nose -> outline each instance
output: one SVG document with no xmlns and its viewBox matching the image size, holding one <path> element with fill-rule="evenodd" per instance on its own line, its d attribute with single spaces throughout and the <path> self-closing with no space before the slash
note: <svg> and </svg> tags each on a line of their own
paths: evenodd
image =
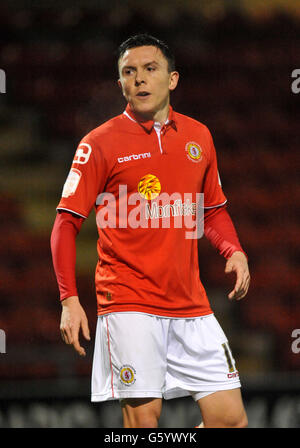
<svg viewBox="0 0 300 448">
<path fill-rule="evenodd" d="M 141 72 L 139 71 L 136 72 L 135 82 L 135 86 L 138 86 L 145 82 L 144 78 Z"/>
</svg>

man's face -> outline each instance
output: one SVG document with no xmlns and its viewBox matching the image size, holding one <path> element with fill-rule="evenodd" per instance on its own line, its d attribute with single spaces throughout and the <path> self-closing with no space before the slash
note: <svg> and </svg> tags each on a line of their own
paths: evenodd
<svg viewBox="0 0 300 448">
<path fill-rule="evenodd" d="M 131 106 L 132 110 L 145 119 L 151 119 L 159 121 L 167 118 L 169 107 L 169 99 L 170 91 L 175 89 L 178 81 L 178 72 L 168 72 L 168 62 L 159 48 L 152 46 L 142 46 L 127 50 L 119 61 L 119 68 L 120 78 L 118 82 L 126 99 Z"/>
</svg>

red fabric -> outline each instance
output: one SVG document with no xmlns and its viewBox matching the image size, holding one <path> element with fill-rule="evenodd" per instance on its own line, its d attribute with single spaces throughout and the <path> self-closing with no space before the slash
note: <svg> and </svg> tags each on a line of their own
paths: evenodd
<svg viewBox="0 0 300 448">
<path fill-rule="evenodd" d="M 214 208 L 225 203 L 226 199 L 221 187 L 218 174 L 216 153 L 211 133 L 203 124 L 170 109 L 169 120 L 157 133 L 153 122 L 139 122 L 130 109 L 126 107 L 126 112 L 104 123 L 85 136 L 79 143 L 57 210 L 72 212 L 86 218 L 94 208 L 99 235 L 97 249 L 99 261 L 96 268 L 95 281 L 99 316 L 111 312 L 134 311 L 172 317 L 191 317 L 210 314 L 211 309 L 206 292 L 200 278 L 198 262 L 198 242 L 196 238 L 187 238 L 186 233 L 192 234 L 188 224 L 195 224 L 195 208 L 199 201 L 198 194 L 204 193 L 204 207 Z M 165 200 L 164 192 L 170 198 L 168 205 L 173 206 L 174 216 L 170 210 L 158 209 L 160 199 L 155 200 L 157 193 L 161 194 L 161 201 Z M 175 209 L 174 193 L 180 197 Z M 183 221 L 181 225 L 177 225 L 179 220 Z"/>
<path fill-rule="evenodd" d="M 234 226 L 232 221 L 226 209 L 226 206 L 218 208 L 215 208 L 205 211 L 204 220 L 204 232 L 206 237 L 210 242 L 219 252 L 223 256 L 227 259 L 236 251 L 241 251 L 247 256 L 242 248 L 238 238 L 237 233 Z"/>
<path fill-rule="evenodd" d="M 78 295 L 76 284 L 75 272 L 76 258 L 76 237 L 80 230 L 84 219 L 68 212 L 62 212 L 57 214 L 51 237 L 51 247 L 54 267 L 60 291 L 60 301 L 68 297 Z M 240 251 L 244 252 L 241 246 L 235 228 L 225 206 L 211 209 L 205 212 L 204 223 L 204 227 L 205 235 L 213 246 L 219 251 L 219 253 L 227 259 L 236 251 Z"/>
<path fill-rule="evenodd" d="M 236 250 L 241 250 L 235 230 L 229 217 L 222 207 L 227 201 L 222 189 L 217 164 L 217 158 L 212 137 L 206 126 L 190 118 L 175 112 L 170 108 L 169 121 L 157 133 L 153 122 L 139 122 L 128 106 L 125 112 L 94 129 L 82 139 L 78 147 L 57 208 L 63 212 L 72 212 L 80 218 L 61 214 L 57 219 L 53 235 L 53 257 L 62 299 L 77 294 L 75 278 L 75 239 L 83 221 L 94 207 L 99 236 L 97 247 L 99 258 L 95 275 L 96 289 L 99 315 L 117 311 L 133 311 L 171 317 L 191 317 L 210 314 L 211 309 L 205 289 L 200 279 L 198 260 L 198 238 L 187 238 L 187 231 L 191 234 L 188 224 L 195 224 L 196 209 L 199 202 L 198 193 L 204 193 L 205 225 L 206 236 L 224 257 L 228 257 Z M 161 201 L 165 192 L 170 199 L 167 204 L 170 208 L 160 206 L 160 199 L 156 200 L 156 194 L 161 195 Z M 175 205 L 174 193 L 181 198 Z M 136 198 L 138 196 L 140 209 L 136 208 Z M 182 220 L 178 225 L 178 218 L 189 218 Z"/>
<path fill-rule="evenodd" d="M 70 296 L 78 296 L 75 273 L 76 257 L 76 237 L 81 228 L 84 218 L 72 214 L 68 212 L 62 212 L 57 214 L 54 224 L 51 236 L 51 247 L 53 263 L 54 268 L 59 288 L 61 301 Z"/>
</svg>

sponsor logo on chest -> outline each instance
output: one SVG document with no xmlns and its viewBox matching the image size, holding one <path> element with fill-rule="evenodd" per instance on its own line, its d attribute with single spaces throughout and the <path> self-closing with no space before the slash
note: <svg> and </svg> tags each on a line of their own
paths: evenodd
<svg viewBox="0 0 300 448">
<path fill-rule="evenodd" d="M 149 152 L 144 152 L 146 153 L 134 154 L 130 154 L 132 155 L 122 157 L 118 157 L 118 163 L 130 162 L 130 161 L 142 159 L 149 158 L 151 158 L 151 153 Z"/>
</svg>

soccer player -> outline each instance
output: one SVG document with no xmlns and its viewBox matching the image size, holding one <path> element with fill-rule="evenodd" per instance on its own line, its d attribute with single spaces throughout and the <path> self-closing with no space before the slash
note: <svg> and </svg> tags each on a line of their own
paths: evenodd
<svg viewBox="0 0 300 448">
<path fill-rule="evenodd" d="M 120 45 L 118 57 L 119 86 L 127 102 L 125 111 L 88 133 L 79 144 L 57 208 L 57 214 L 51 236 L 53 262 L 59 287 L 62 310 L 60 329 L 64 342 L 72 345 L 79 355 L 86 355 L 79 339 L 80 330 L 86 340 L 90 340 L 87 317 L 78 297 L 75 274 L 76 236 L 91 210 L 95 210 L 99 236 L 97 247 L 99 257 L 95 277 L 98 313 L 93 362 L 91 400 L 95 402 L 117 399 L 121 402 L 124 428 L 158 427 L 163 398 L 168 399 L 190 395 L 199 405 L 204 427 L 247 427 L 247 418 L 241 395 L 239 375 L 226 337 L 215 317 L 199 275 L 198 258 L 198 239 L 201 234 L 201 212 L 203 216 L 205 236 L 226 260 L 225 273 L 233 272 L 236 276 L 234 287 L 228 296 L 230 300 L 240 300 L 247 294 L 250 279 L 247 259 L 226 208 L 227 200 L 222 190 L 213 140 L 206 125 L 174 111 L 170 104 L 170 93 L 176 88 L 179 77 L 171 51 L 165 43 L 152 36 L 142 34 L 131 37 Z"/>
</svg>

